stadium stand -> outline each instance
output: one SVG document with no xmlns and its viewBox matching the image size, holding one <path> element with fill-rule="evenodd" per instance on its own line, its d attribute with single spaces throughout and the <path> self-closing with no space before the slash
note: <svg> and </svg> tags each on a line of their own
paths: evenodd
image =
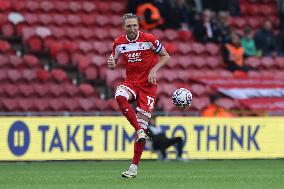
<svg viewBox="0 0 284 189">
<path fill-rule="evenodd" d="M 0 2 L 0 25 L 1 29 L 0 52 L 0 82 L 2 86 L 0 92 L 1 100 L 0 111 L 91 111 L 118 111 L 117 103 L 112 99 L 108 98 L 112 96 L 112 91 L 123 78 L 124 74 L 122 70 L 114 72 L 107 70 L 105 65 L 106 57 L 110 52 L 112 47 L 112 42 L 118 35 L 122 34 L 121 25 L 121 16 L 126 10 L 126 1 L 101 1 L 97 0 L 87 1 L 42 1 L 32 0 L 22 1 L 13 0 Z M 162 111 L 178 111 L 171 102 L 171 94 L 178 87 L 188 87 L 194 95 L 192 108 L 187 111 L 200 112 L 209 104 L 209 95 L 215 93 L 222 93 L 208 84 L 198 81 L 203 75 L 213 80 L 224 80 L 233 79 L 239 76 L 226 70 L 221 58 L 220 45 L 212 43 L 203 44 L 196 42 L 190 29 L 177 31 L 172 29 L 161 30 L 155 29 L 150 32 L 158 36 L 171 54 L 171 60 L 158 75 L 160 83 L 157 110 Z M 272 0 L 260 2 L 240 0 L 241 15 L 230 19 L 229 24 L 240 32 L 244 26 L 249 25 L 255 30 L 260 27 L 262 20 L 266 17 L 272 18 L 277 33 L 279 29 L 279 19 L 276 14 L 276 2 Z M 273 78 L 283 82 L 284 57 L 251 57 L 245 60 L 248 65 L 259 70 L 250 71 L 243 77 L 248 78 Z M 243 108 L 242 104 L 248 104 L 248 102 L 240 101 L 225 95 L 218 102 L 219 106 L 229 110 L 239 110 Z M 15 23 L 15 17 L 11 18 L 12 12 L 22 15 L 23 19 Z M 256 110 L 257 108 L 247 105 L 247 109 Z M 273 112 L 273 107 L 268 109 Z"/>
</svg>

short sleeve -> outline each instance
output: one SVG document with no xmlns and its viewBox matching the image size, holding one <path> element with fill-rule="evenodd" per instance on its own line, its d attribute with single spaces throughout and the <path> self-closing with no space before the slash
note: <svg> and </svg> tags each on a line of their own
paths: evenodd
<svg viewBox="0 0 284 189">
<path fill-rule="evenodd" d="M 153 35 L 149 34 L 148 36 L 148 40 L 149 40 L 151 44 L 151 48 L 154 52 L 158 54 L 162 49 L 162 45 L 160 41 L 159 42 L 158 38 Z"/>
<path fill-rule="evenodd" d="M 118 41 L 114 41 L 112 50 L 112 54 L 115 60 L 117 60 L 119 57 L 120 53 L 119 46 L 117 42 Z"/>
</svg>

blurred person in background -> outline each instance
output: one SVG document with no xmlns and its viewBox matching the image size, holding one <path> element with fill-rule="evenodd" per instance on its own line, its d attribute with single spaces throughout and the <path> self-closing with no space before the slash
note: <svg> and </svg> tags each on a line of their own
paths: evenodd
<svg viewBox="0 0 284 189">
<path fill-rule="evenodd" d="M 171 146 L 175 146 L 176 152 L 176 160 L 181 161 L 185 160 L 182 158 L 183 148 L 183 141 L 181 137 L 176 137 L 168 138 L 165 133 L 161 128 L 161 127 L 156 126 L 156 123 L 154 118 L 151 118 L 149 122 L 149 135 L 151 136 L 152 140 L 150 141 L 146 140 L 151 144 L 147 145 L 151 147 L 150 148 L 158 153 L 158 160 L 159 160 L 163 161 L 168 160 L 167 151 L 167 149 Z"/>
<path fill-rule="evenodd" d="M 216 23 L 218 28 L 218 32 L 220 32 L 220 35 L 218 41 L 221 43 L 228 43 L 230 39 L 230 29 L 228 25 L 228 12 L 222 11 L 220 11 L 217 16 L 217 18 Z"/>
<path fill-rule="evenodd" d="M 236 71 L 247 71 L 251 70 L 251 68 L 245 65 L 244 56 L 244 50 L 242 46 L 241 45 L 240 37 L 236 32 L 232 32 L 230 35 L 231 41 L 228 43 L 223 45 L 222 51 L 224 63 L 226 64 L 228 69 L 233 72 Z"/>
<path fill-rule="evenodd" d="M 230 112 L 221 107 L 216 103 L 217 101 L 220 97 L 221 96 L 216 94 L 214 95 L 214 94 L 209 96 L 210 98 L 210 104 L 202 111 L 201 115 L 205 117 L 233 117 L 233 114 Z"/>
<path fill-rule="evenodd" d="M 284 0 L 277 0 L 277 4 L 278 12 L 280 20 L 280 27 L 283 28 L 284 22 Z"/>
<path fill-rule="evenodd" d="M 175 23 L 174 26 L 175 29 L 186 29 L 186 31 L 189 27 L 189 23 L 193 20 L 193 16 L 189 5 L 186 2 L 186 0 L 172 0 L 171 3 L 171 14 L 173 14 L 172 18 L 173 18 L 171 22 Z"/>
<path fill-rule="evenodd" d="M 250 26 L 246 26 L 244 29 L 244 34 L 241 39 L 241 43 L 243 48 L 244 48 L 244 55 L 246 59 L 246 57 L 255 56 L 259 56 L 260 54 L 261 53 L 256 50 L 255 42 L 253 38 L 253 32 L 251 27 Z"/>
<path fill-rule="evenodd" d="M 140 23 L 141 27 L 142 28 L 147 30 L 156 28 L 163 25 L 164 24 L 164 20 L 162 17 L 160 13 L 160 11 L 150 0 L 148 1 L 144 1 L 146 2 L 138 5 L 136 10 L 136 14 L 139 18 Z"/>
<path fill-rule="evenodd" d="M 169 55 L 156 36 L 139 31 L 139 27 L 138 16 L 131 14 L 125 14 L 122 19 L 125 34 L 117 38 L 114 42 L 112 52 L 108 59 L 108 68 L 112 70 L 115 69 L 119 58 L 124 65 L 126 70 L 126 78 L 122 84 L 117 87 L 115 94 L 115 98 L 122 113 L 134 128 L 136 132 L 136 140 L 134 143 L 134 154 L 131 165 L 128 170 L 122 173 L 122 176 L 128 178 L 132 178 L 136 177 L 139 163 L 145 146 L 145 140 L 149 137 L 144 133 L 147 129 L 149 119 L 151 118 L 151 113 L 155 105 L 157 93 L 157 71 L 166 64 L 169 58 Z M 132 102 L 137 102 L 136 114 L 130 103 Z"/>
<path fill-rule="evenodd" d="M 213 22 L 213 15 L 211 11 L 212 10 L 207 9 L 205 10 L 204 10 L 202 14 L 202 17 L 199 21 L 198 20 L 194 26 L 194 36 L 196 37 L 197 41 L 204 43 L 209 42 L 213 42 L 217 43 L 219 42 L 218 38 L 219 39 L 220 32 L 218 30 L 217 24 Z"/>
<path fill-rule="evenodd" d="M 263 23 L 263 27 L 256 31 L 256 32 L 254 36 L 254 39 L 257 51 L 258 50 L 260 50 L 262 56 L 276 56 L 277 54 L 277 47 L 276 38 L 273 32 L 272 23 L 270 20 L 266 19 Z"/>
</svg>

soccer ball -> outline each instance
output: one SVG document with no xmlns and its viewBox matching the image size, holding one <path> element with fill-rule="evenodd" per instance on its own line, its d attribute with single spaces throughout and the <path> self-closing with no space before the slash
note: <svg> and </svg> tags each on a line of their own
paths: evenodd
<svg viewBox="0 0 284 189">
<path fill-rule="evenodd" d="M 175 90 L 172 96 L 172 100 L 173 104 L 174 104 L 179 108 L 184 109 L 191 105 L 192 103 L 192 96 L 191 92 L 187 89 L 183 88 L 180 88 Z"/>
</svg>

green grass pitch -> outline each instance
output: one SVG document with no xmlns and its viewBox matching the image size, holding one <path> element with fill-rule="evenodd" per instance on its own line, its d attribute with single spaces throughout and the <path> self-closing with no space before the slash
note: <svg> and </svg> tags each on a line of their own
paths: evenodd
<svg viewBox="0 0 284 189">
<path fill-rule="evenodd" d="M 139 171 L 137 177 L 133 179 L 126 179 L 121 177 L 121 172 L 127 169 L 129 165 L 129 161 L 104 161 L 46 162 L 0 162 L 0 189 L 20 189 L 24 188 L 33 189 L 88 189 L 97 188 L 102 189 L 106 188 L 113 189 L 138 189 L 142 188 L 161 189 L 222 189 L 284 189 L 284 159 L 277 160 L 195 160 L 187 162 L 176 162 L 172 161 L 168 162 L 144 161 L 140 164 Z"/>
</svg>

